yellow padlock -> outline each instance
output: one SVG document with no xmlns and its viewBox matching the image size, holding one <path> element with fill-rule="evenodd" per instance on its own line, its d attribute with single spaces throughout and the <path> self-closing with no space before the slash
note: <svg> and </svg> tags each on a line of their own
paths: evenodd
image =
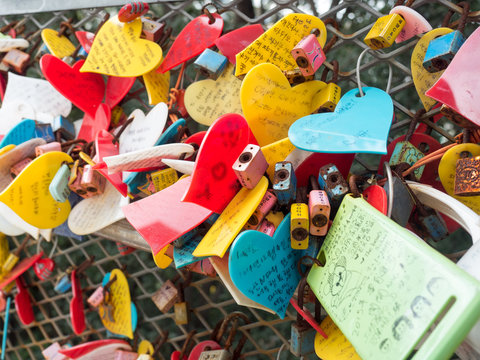
<svg viewBox="0 0 480 360">
<path fill-rule="evenodd" d="M 178 175 L 176 170 L 172 168 L 169 168 L 161 170 L 151 173 L 151 178 L 155 188 L 156 192 L 158 192 L 174 184 L 178 179 Z"/>
<path fill-rule="evenodd" d="M 333 112 L 340 99 L 341 95 L 341 88 L 335 83 L 332 82 L 326 85 L 328 86 L 318 94 L 318 102 L 321 104 L 318 110 L 319 113 L 328 112 Z"/>
<path fill-rule="evenodd" d="M 371 49 L 376 50 L 386 48 L 391 46 L 405 25 L 405 21 L 403 17 L 398 14 L 388 14 L 390 15 L 383 16 L 377 19 L 375 23 L 368 33 L 364 40 L 364 41 Z"/>
<path fill-rule="evenodd" d="M 291 206 L 291 247 L 294 249 L 307 249 L 309 241 L 309 221 L 308 206 L 303 203 L 293 203 Z"/>
<path fill-rule="evenodd" d="M 31 237 L 30 235 L 27 235 L 23 240 L 21 244 L 15 251 L 15 252 L 10 253 L 5 261 L 2 266 L 2 274 L 6 274 L 10 272 L 18 262 L 19 260 L 19 256 L 22 250 L 24 249 Z"/>
</svg>

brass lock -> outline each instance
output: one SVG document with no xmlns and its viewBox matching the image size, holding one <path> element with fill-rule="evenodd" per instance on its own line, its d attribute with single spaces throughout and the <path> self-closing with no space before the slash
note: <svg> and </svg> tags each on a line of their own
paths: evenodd
<svg viewBox="0 0 480 360">
<path fill-rule="evenodd" d="M 480 156 L 474 157 L 476 158 L 468 157 L 461 158 L 457 160 L 455 176 L 455 180 L 454 191 L 455 195 L 460 196 L 475 196 L 480 195 Z"/>
<path fill-rule="evenodd" d="M 401 15 L 397 14 L 391 14 L 380 17 L 377 20 L 366 36 L 364 41 L 371 49 L 376 50 L 386 48 L 392 46 L 396 38 L 405 25 L 405 21 Z"/>
</svg>

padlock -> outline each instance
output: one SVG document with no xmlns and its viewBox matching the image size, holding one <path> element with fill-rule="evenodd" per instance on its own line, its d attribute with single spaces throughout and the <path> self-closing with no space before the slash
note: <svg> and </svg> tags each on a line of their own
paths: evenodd
<svg viewBox="0 0 480 360">
<path fill-rule="evenodd" d="M 3 264 L 1 273 L 6 274 L 10 272 L 18 262 L 20 254 L 26 246 L 31 238 L 31 236 L 30 235 L 26 235 L 19 247 L 13 252 L 9 254 L 7 258 Z"/>
<path fill-rule="evenodd" d="M 285 76 L 288 80 L 290 84 L 295 85 L 306 82 L 306 81 L 310 81 L 314 80 L 314 74 L 308 75 L 309 76 L 304 76 L 299 68 L 295 68 L 295 69 L 288 70 L 284 70 L 282 71 Z"/>
<path fill-rule="evenodd" d="M 185 301 L 184 294 L 184 285 L 180 283 L 179 287 L 178 296 L 178 300 L 179 301 L 174 304 L 174 320 L 177 325 L 184 325 L 188 324 L 190 316 L 190 311 L 188 305 L 189 304 Z"/>
<path fill-rule="evenodd" d="M 163 35 L 165 27 L 166 26 L 164 22 L 157 22 L 149 19 L 143 18 L 142 19 L 142 38 L 144 38 L 147 40 L 157 43 L 159 42 Z"/>
<path fill-rule="evenodd" d="M 28 158 L 25 158 L 11 167 L 10 172 L 10 174 L 12 178 L 13 179 L 20 174 L 20 172 L 32 162 L 32 159 Z"/>
<path fill-rule="evenodd" d="M 423 239 L 428 239 L 433 241 L 438 242 L 444 239 L 448 236 L 448 230 L 446 224 L 444 220 L 437 211 L 422 204 L 417 203 L 417 206 L 411 218 L 410 224 L 414 230 L 420 234 Z"/>
<path fill-rule="evenodd" d="M 102 194 L 104 191 L 106 183 L 106 178 L 97 171 L 93 169 L 91 165 L 88 164 L 84 166 L 80 184 L 86 192 L 85 198 L 86 198 L 100 194 Z"/>
<path fill-rule="evenodd" d="M 118 349 L 116 350 L 115 351 L 114 358 L 112 359 L 117 360 L 137 360 L 139 355 L 135 352 Z"/>
<path fill-rule="evenodd" d="M 79 167 L 77 167 L 76 172 L 73 182 L 72 179 L 75 173 L 75 169 L 73 167 L 72 169 L 69 182 L 69 187 L 71 191 L 75 192 L 75 193 L 83 198 L 85 198 L 89 197 L 86 190 L 84 188 L 81 184 L 82 176 L 83 172 L 83 168 Z"/>
<path fill-rule="evenodd" d="M 398 177 L 394 176 L 392 180 L 393 199 L 393 204 L 391 210 L 391 219 L 401 226 L 405 227 L 412 212 L 414 205 L 413 201 L 409 192 L 405 185 Z M 388 180 L 384 186 L 384 188 L 388 197 L 392 196 L 390 192 L 390 186 Z"/>
<path fill-rule="evenodd" d="M 273 186 L 273 190 L 277 198 L 278 203 L 282 206 L 287 205 L 295 200 L 296 194 L 296 186 L 297 182 L 292 163 L 288 161 L 283 161 L 275 164 L 275 168 Z"/>
<path fill-rule="evenodd" d="M 423 66 L 428 72 L 433 73 L 444 70 L 447 68 L 462 45 L 466 41 L 463 35 L 460 31 L 456 30 L 454 31 L 434 39 L 429 43 L 423 62 Z"/>
<path fill-rule="evenodd" d="M 54 290 L 58 293 L 65 293 L 71 289 L 70 273 L 68 271 L 62 274 L 58 277 L 54 287 Z"/>
<path fill-rule="evenodd" d="M 195 61 L 194 66 L 199 72 L 205 76 L 214 80 L 217 80 L 219 76 L 223 73 L 228 62 L 228 59 L 223 55 L 211 50 L 207 48 L 201 53 Z"/>
<path fill-rule="evenodd" d="M 327 164 L 319 169 L 318 181 L 320 188 L 326 192 L 330 203 L 331 209 L 331 214 L 334 215 L 345 195 L 349 192 L 349 188 L 342 174 L 339 172 L 337 167 L 333 164 Z"/>
<path fill-rule="evenodd" d="M 62 164 L 57 172 L 53 178 L 49 186 L 49 191 L 52 196 L 54 200 L 62 203 L 67 200 L 70 194 L 70 189 L 68 185 L 70 174 L 71 172 L 69 166 L 66 164 Z"/>
<path fill-rule="evenodd" d="M 174 184 L 178 179 L 178 174 L 176 170 L 172 168 L 169 168 L 161 170 L 155 171 L 150 174 L 152 182 L 154 186 L 155 192 L 158 192 Z"/>
<path fill-rule="evenodd" d="M 103 303 L 104 299 L 104 288 L 101 286 L 100 286 L 93 292 L 87 300 L 87 303 L 91 305 L 93 308 L 97 308 Z"/>
<path fill-rule="evenodd" d="M 43 258 L 34 263 L 33 268 L 35 273 L 39 280 L 43 281 L 48 280 L 51 276 L 55 267 L 55 262 L 50 258 Z"/>
<path fill-rule="evenodd" d="M 125 5 L 119 10 L 118 17 L 119 21 L 124 23 L 132 21 L 141 16 L 145 15 L 149 11 L 149 7 L 148 3 L 137 1 L 132 1 Z"/>
<path fill-rule="evenodd" d="M 294 249 L 307 249 L 309 242 L 309 224 L 308 207 L 306 204 L 297 202 L 291 205 L 290 233 L 291 237 L 291 247 Z"/>
<path fill-rule="evenodd" d="M 328 225 L 330 214 L 330 205 L 326 191 L 320 190 L 312 190 L 309 194 L 309 201 L 308 205 L 310 222 L 310 226 L 309 230 L 311 235 L 322 236 L 326 235 L 328 229 Z"/>
<path fill-rule="evenodd" d="M 325 55 L 322 48 L 319 43 L 317 37 L 320 33 L 318 29 L 314 29 L 311 34 L 308 35 L 298 42 L 296 46 L 291 50 L 291 55 L 295 60 L 302 74 L 305 76 L 313 75 L 323 63 L 326 59 Z"/>
<path fill-rule="evenodd" d="M 29 54 L 17 49 L 10 49 L 7 53 L 2 59 L 2 63 L 12 68 L 19 73 L 23 73 L 28 65 L 30 61 L 30 56 Z"/>
<path fill-rule="evenodd" d="M 405 21 L 403 17 L 398 14 L 394 13 L 392 14 L 386 15 L 379 18 L 377 20 L 364 39 L 365 44 L 374 50 L 378 50 L 392 46 L 396 38 L 405 25 Z"/>
<path fill-rule="evenodd" d="M 401 141 L 396 144 L 389 161 L 390 166 L 393 168 L 401 163 L 406 163 L 411 166 L 419 160 L 424 157 L 423 153 L 409 141 Z M 421 166 L 413 171 L 414 176 L 419 181 L 424 171 L 425 166 Z"/>
<path fill-rule="evenodd" d="M 317 111 L 319 113 L 330 112 L 334 111 L 340 99 L 341 95 L 341 88 L 335 83 L 332 82 L 327 84 L 327 86 L 322 90 L 318 96 L 318 103 L 321 104 Z"/>
<path fill-rule="evenodd" d="M 34 132 L 34 136 L 37 138 L 42 138 L 48 143 L 52 142 L 56 140 L 53 131 L 52 126 L 48 123 L 44 123 L 36 122 L 36 124 Z"/>
<path fill-rule="evenodd" d="M 455 195 L 460 196 L 473 196 L 480 195 L 480 158 L 478 156 L 474 158 L 470 157 L 458 158 L 456 165 L 455 180 L 454 191 Z"/>
<path fill-rule="evenodd" d="M 155 292 L 152 296 L 152 300 L 160 311 L 163 313 L 167 313 L 174 305 L 178 298 L 178 290 L 173 283 L 169 280 L 167 280 L 160 289 Z"/>
<path fill-rule="evenodd" d="M 258 227 L 257 231 L 261 232 L 269 236 L 273 236 L 276 229 L 274 224 L 266 219 L 264 219 L 260 224 Z"/>
<path fill-rule="evenodd" d="M 42 155 L 45 153 L 53 151 L 62 151 L 61 144 L 58 142 L 55 141 L 53 142 L 42 145 L 37 146 L 35 149 L 36 158 L 37 157 Z"/>
<path fill-rule="evenodd" d="M 249 189 L 253 189 L 258 183 L 268 168 L 269 165 L 266 160 L 261 149 L 258 145 L 248 144 L 235 162 L 232 167 L 241 185 Z"/>
<path fill-rule="evenodd" d="M 258 228 L 260 223 L 262 222 L 265 217 L 272 209 L 276 203 L 277 199 L 275 195 L 269 190 L 267 190 L 259 205 L 258 206 L 245 225 L 245 229 L 251 229 L 253 230 Z"/>
<path fill-rule="evenodd" d="M 73 140 L 75 137 L 75 128 L 73 124 L 67 119 L 60 115 L 59 115 L 55 117 L 54 118 L 51 125 L 52 126 L 52 130 L 54 134 L 58 134 L 59 133 L 62 138 L 66 140 Z"/>
</svg>

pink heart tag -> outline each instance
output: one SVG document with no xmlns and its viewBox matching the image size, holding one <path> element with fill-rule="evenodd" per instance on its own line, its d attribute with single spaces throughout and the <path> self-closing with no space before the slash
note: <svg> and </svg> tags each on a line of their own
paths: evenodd
<svg viewBox="0 0 480 360">
<path fill-rule="evenodd" d="M 102 130 L 107 130 L 110 124 L 111 116 L 111 112 L 110 107 L 106 104 L 102 103 L 98 108 L 95 117 L 91 117 L 87 114 L 85 114 L 82 125 L 78 134 L 77 138 L 86 140 L 87 142 L 94 141 L 97 133 Z"/>
</svg>

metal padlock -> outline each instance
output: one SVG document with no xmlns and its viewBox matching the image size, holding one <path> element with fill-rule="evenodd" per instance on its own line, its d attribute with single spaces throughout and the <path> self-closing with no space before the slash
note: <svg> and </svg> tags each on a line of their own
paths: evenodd
<svg viewBox="0 0 480 360">
<path fill-rule="evenodd" d="M 42 145 L 37 146 L 35 149 L 35 151 L 36 157 L 40 156 L 48 152 L 55 151 L 62 151 L 61 146 L 62 145 L 58 142 L 55 141 L 53 142 Z"/>
<path fill-rule="evenodd" d="M 160 289 L 155 292 L 152 296 L 152 300 L 158 308 L 162 313 L 166 313 L 173 307 L 176 302 L 178 298 L 178 290 L 173 283 L 169 280 L 167 280 Z"/>
<path fill-rule="evenodd" d="M 10 272 L 18 262 L 20 254 L 26 246 L 31 237 L 32 236 L 28 235 L 22 240 L 22 242 L 18 248 L 13 252 L 9 253 L 8 257 L 7 258 L 3 264 L 1 273 L 5 274 Z"/>
<path fill-rule="evenodd" d="M 310 222 L 310 226 L 309 230 L 311 235 L 322 236 L 326 235 L 328 229 L 328 225 L 330 214 L 330 205 L 327 193 L 322 190 L 312 190 L 309 194 L 309 201 L 308 205 Z"/>
<path fill-rule="evenodd" d="M 260 224 L 258 227 L 257 231 L 261 232 L 269 236 L 273 236 L 276 229 L 274 224 L 266 219 L 264 219 Z"/>
<path fill-rule="evenodd" d="M 253 189 L 258 183 L 268 168 L 269 165 L 265 158 L 261 149 L 258 145 L 248 144 L 235 162 L 232 167 L 241 185 L 249 189 Z"/>
<path fill-rule="evenodd" d="M 12 68 L 19 73 L 23 73 L 28 65 L 30 58 L 29 54 L 17 49 L 10 49 L 7 53 L 2 59 L 2 63 Z"/>
<path fill-rule="evenodd" d="M 396 38 L 405 25 L 405 19 L 400 15 L 395 13 L 379 17 L 364 39 L 365 44 L 374 50 L 378 50 L 392 46 Z"/>
<path fill-rule="evenodd" d="M 298 42 L 296 46 L 291 50 L 291 55 L 295 60 L 302 74 L 305 76 L 313 75 L 323 63 L 326 59 L 325 55 L 322 48 L 319 43 L 317 37 L 320 33 L 318 29 L 314 29 L 311 34 L 308 35 Z"/>
<path fill-rule="evenodd" d="M 106 182 L 105 177 L 101 175 L 98 171 L 94 170 L 91 165 L 88 164 L 84 166 L 80 184 L 86 192 L 85 198 L 86 198 L 100 194 L 102 194 L 105 188 Z"/>
<path fill-rule="evenodd" d="M 461 158 L 457 160 L 456 167 L 455 180 L 454 191 L 455 195 L 460 196 L 473 196 L 480 195 L 480 158 L 478 156 L 474 158 L 470 157 Z"/>
<path fill-rule="evenodd" d="M 273 190 L 277 198 L 279 205 L 287 205 L 295 200 L 296 194 L 296 186 L 297 182 L 292 163 L 288 161 L 283 161 L 275 164 L 275 168 L 273 186 Z"/>
<path fill-rule="evenodd" d="M 291 247 L 294 249 L 307 249 L 309 242 L 309 225 L 308 206 L 303 203 L 293 203 L 291 206 L 290 232 L 291 238 Z"/>
<path fill-rule="evenodd" d="M 128 351 L 117 349 L 116 351 L 115 349 L 114 360 L 137 360 L 139 355 L 136 352 Z"/>
<path fill-rule="evenodd" d="M 408 141 L 402 141 L 397 143 L 393 151 L 389 161 L 390 166 L 394 167 L 395 166 L 402 163 L 406 163 L 411 166 L 419 160 L 424 157 L 424 153 Z M 421 166 L 413 171 L 414 176 L 419 181 L 421 177 L 426 166 Z"/>
<path fill-rule="evenodd" d="M 267 190 L 259 205 L 258 206 L 245 225 L 245 229 L 251 229 L 253 230 L 258 228 L 260 223 L 262 222 L 265 217 L 272 209 L 276 203 L 277 199 L 275 195 L 269 190 Z"/>
<path fill-rule="evenodd" d="M 97 309 L 104 300 L 104 288 L 101 286 L 100 286 L 93 292 L 87 300 L 88 304 Z"/>
<path fill-rule="evenodd" d="M 328 112 L 333 112 L 341 97 L 341 88 L 336 84 L 332 82 L 327 84 L 327 86 L 322 90 L 318 96 L 318 103 L 321 104 L 317 112 L 321 113 Z"/>
<path fill-rule="evenodd" d="M 70 272 L 69 274 L 68 269 L 66 272 L 62 274 L 58 277 L 54 287 L 54 290 L 58 293 L 65 293 L 71 289 Z"/>
<path fill-rule="evenodd" d="M 53 131 L 52 126 L 48 123 L 42 123 L 36 122 L 36 124 L 34 132 L 34 136 L 37 138 L 42 138 L 48 143 L 52 142 L 56 140 Z"/>
<path fill-rule="evenodd" d="M 198 360 L 232 360 L 232 355 L 229 351 L 224 349 L 219 349 L 221 350 L 211 350 L 202 352 L 199 357 Z"/>
<path fill-rule="evenodd" d="M 284 70 L 282 71 L 285 76 L 288 80 L 290 84 L 295 85 L 297 85 L 304 82 L 314 80 L 314 74 L 308 75 L 309 76 L 304 76 L 299 68 L 295 68 L 297 69 L 288 70 Z"/>
<path fill-rule="evenodd" d="M 179 301 L 174 304 L 174 320 L 177 325 L 184 325 L 188 324 L 190 316 L 190 312 L 189 309 L 188 304 L 185 300 L 184 295 L 184 288 L 183 284 L 180 284 L 180 288 L 178 294 L 178 300 Z"/>
<path fill-rule="evenodd" d="M 411 195 L 406 186 L 398 177 L 394 176 L 392 180 L 393 198 L 393 203 L 391 213 L 391 219 L 403 227 L 405 227 L 412 212 L 414 205 Z M 384 188 L 388 197 L 392 196 L 389 189 L 390 187 L 388 180 L 384 186 Z"/>
<path fill-rule="evenodd" d="M 448 230 L 446 224 L 444 220 L 437 211 L 433 209 L 421 204 L 417 204 L 417 206 L 412 217 L 413 219 L 409 224 L 425 239 L 429 239 L 435 242 L 438 242 L 444 239 L 448 236 Z"/>
<path fill-rule="evenodd" d="M 162 37 L 164 32 L 165 27 L 165 23 L 161 22 L 157 22 L 149 19 L 143 18 L 142 19 L 142 38 L 158 43 Z"/>
<path fill-rule="evenodd" d="M 60 134 L 60 136 L 66 140 L 73 140 L 75 137 L 75 128 L 73 124 L 67 119 L 60 115 L 57 115 L 53 120 L 51 125 L 54 134 Z"/>
<path fill-rule="evenodd" d="M 70 176 L 69 187 L 71 191 L 75 192 L 75 193 L 83 198 L 85 198 L 89 197 L 86 190 L 84 188 L 81 184 L 82 176 L 83 172 L 83 168 L 79 167 L 77 167 L 77 169 L 72 168 L 71 174 Z M 75 174 L 76 171 L 76 175 L 73 181 L 72 182 L 72 178 Z"/>
<path fill-rule="evenodd" d="M 454 31 L 434 39 L 429 43 L 423 62 L 423 67 L 432 74 L 446 69 L 453 59 L 455 55 L 465 41 L 465 38 L 461 32 L 457 30 Z"/>
<path fill-rule="evenodd" d="M 155 192 L 158 192 L 174 184 L 178 179 L 178 174 L 176 170 L 172 168 L 169 168 L 161 170 L 155 171 L 150 174 L 152 182 L 154 186 Z"/>
<path fill-rule="evenodd" d="M 318 181 L 319 185 L 322 190 L 326 191 L 330 203 L 331 209 L 331 214 L 335 213 L 344 197 L 349 191 L 348 185 L 343 176 L 339 171 L 337 167 L 333 164 L 328 164 L 320 168 L 319 172 Z"/>
<path fill-rule="evenodd" d="M 13 179 L 20 174 L 20 172 L 32 162 L 32 159 L 28 158 L 25 158 L 11 167 L 10 172 L 10 174 Z"/>
<path fill-rule="evenodd" d="M 199 72 L 205 76 L 215 80 L 223 73 L 228 62 L 228 59 L 223 55 L 211 50 L 207 48 L 202 52 L 194 62 L 194 66 Z"/>
</svg>

